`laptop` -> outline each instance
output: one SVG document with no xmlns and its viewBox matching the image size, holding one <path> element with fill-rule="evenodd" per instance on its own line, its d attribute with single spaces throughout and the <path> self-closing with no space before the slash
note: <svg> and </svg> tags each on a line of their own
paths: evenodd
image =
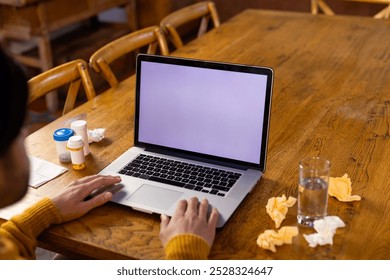
<svg viewBox="0 0 390 280">
<path fill-rule="evenodd" d="M 166 56 L 141 54 L 137 56 L 136 73 L 136 96 L 134 130 L 134 145 L 100 172 L 100 174 L 120 175 L 122 179 L 120 186 L 116 188 L 112 201 L 148 213 L 164 213 L 172 217 L 179 200 L 197 197 L 201 200 L 206 198 L 212 207 L 216 207 L 221 212 L 217 227 L 222 227 L 259 180 L 265 170 L 273 79 L 273 72 L 272 68 Z"/>
</svg>

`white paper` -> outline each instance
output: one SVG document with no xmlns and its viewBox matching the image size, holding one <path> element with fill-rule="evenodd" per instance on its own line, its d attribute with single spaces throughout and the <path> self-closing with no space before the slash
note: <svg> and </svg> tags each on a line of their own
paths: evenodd
<svg viewBox="0 0 390 280">
<path fill-rule="evenodd" d="M 30 162 L 30 173 L 29 186 L 34 188 L 38 188 L 47 182 L 55 178 L 68 170 L 67 168 L 60 166 L 48 161 L 44 160 L 31 156 L 29 156 Z"/>
</svg>

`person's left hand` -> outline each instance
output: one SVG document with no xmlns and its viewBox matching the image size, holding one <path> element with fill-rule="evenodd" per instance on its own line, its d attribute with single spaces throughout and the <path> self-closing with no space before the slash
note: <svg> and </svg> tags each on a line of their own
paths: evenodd
<svg viewBox="0 0 390 280">
<path fill-rule="evenodd" d="M 93 191 L 96 191 L 104 187 L 118 183 L 122 180 L 119 176 L 113 176 L 93 175 L 76 180 L 66 187 L 66 188 L 63 192 L 53 199 L 53 201 L 60 213 L 64 222 L 76 219 L 82 216 L 92 209 L 97 207 L 109 201 L 113 196 L 111 192 L 104 192 L 95 196 L 88 200 L 84 201 Z"/>
<path fill-rule="evenodd" d="M 174 236 L 184 234 L 194 234 L 204 239 L 208 244 L 211 247 L 214 241 L 219 214 L 218 210 L 215 208 L 212 209 L 209 218 L 207 214 L 209 205 L 208 199 L 204 199 L 200 204 L 198 198 L 194 197 L 187 201 L 183 200 L 179 201 L 175 212 L 171 219 L 166 215 L 161 215 L 160 239 L 164 247 Z"/>
</svg>

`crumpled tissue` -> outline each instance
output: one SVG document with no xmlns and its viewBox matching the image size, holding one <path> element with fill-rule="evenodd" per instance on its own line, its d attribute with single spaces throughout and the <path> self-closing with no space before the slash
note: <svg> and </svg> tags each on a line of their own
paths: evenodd
<svg viewBox="0 0 390 280">
<path fill-rule="evenodd" d="M 318 232 L 313 234 L 307 235 L 304 234 L 304 237 L 309 244 L 309 246 L 314 248 L 318 245 L 324 245 L 328 244 L 333 245 L 333 237 L 335 233 L 337 228 L 345 226 L 345 223 L 337 216 L 327 216 L 321 219 L 314 221 L 314 229 Z"/>
<path fill-rule="evenodd" d="M 269 250 L 273 252 L 276 252 L 276 246 L 280 246 L 284 244 L 291 244 L 292 242 L 292 238 L 298 235 L 298 228 L 294 226 L 285 226 L 281 228 L 276 232 L 275 230 L 266 230 L 261 234 L 258 236 L 257 243 L 259 247 Z"/>
<path fill-rule="evenodd" d="M 351 195 L 352 191 L 351 183 L 351 179 L 348 176 L 348 174 L 345 174 L 341 177 L 330 177 L 329 180 L 328 194 L 335 197 L 340 201 L 347 202 L 354 201 L 358 201 L 362 198 L 358 195 Z"/>
<path fill-rule="evenodd" d="M 103 128 L 100 128 L 92 130 L 87 130 L 88 134 L 88 142 L 90 143 L 94 142 L 98 142 L 105 138 L 104 137 L 105 129 Z"/>
<path fill-rule="evenodd" d="M 269 215 L 275 223 L 276 228 L 279 228 L 283 220 L 284 220 L 288 210 L 288 207 L 292 207 L 295 203 L 298 200 L 295 198 L 290 196 L 287 200 L 286 197 L 283 193 L 282 197 L 273 197 L 269 199 L 267 204 L 266 206 L 266 210 Z"/>
</svg>

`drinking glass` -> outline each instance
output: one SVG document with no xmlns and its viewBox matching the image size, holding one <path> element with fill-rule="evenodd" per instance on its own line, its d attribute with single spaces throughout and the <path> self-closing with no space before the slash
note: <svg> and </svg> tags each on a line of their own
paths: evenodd
<svg viewBox="0 0 390 280">
<path fill-rule="evenodd" d="M 305 226 L 312 227 L 315 220 L 323 218 L 327 215 L 328 193 L 328 188 L 330 169 L 330 161 L 320 157 L 311 157 L 300 160 L 299 165 L 298 203 L 298 213 L 297 217 L 298 223 Z"/>
</svg>

